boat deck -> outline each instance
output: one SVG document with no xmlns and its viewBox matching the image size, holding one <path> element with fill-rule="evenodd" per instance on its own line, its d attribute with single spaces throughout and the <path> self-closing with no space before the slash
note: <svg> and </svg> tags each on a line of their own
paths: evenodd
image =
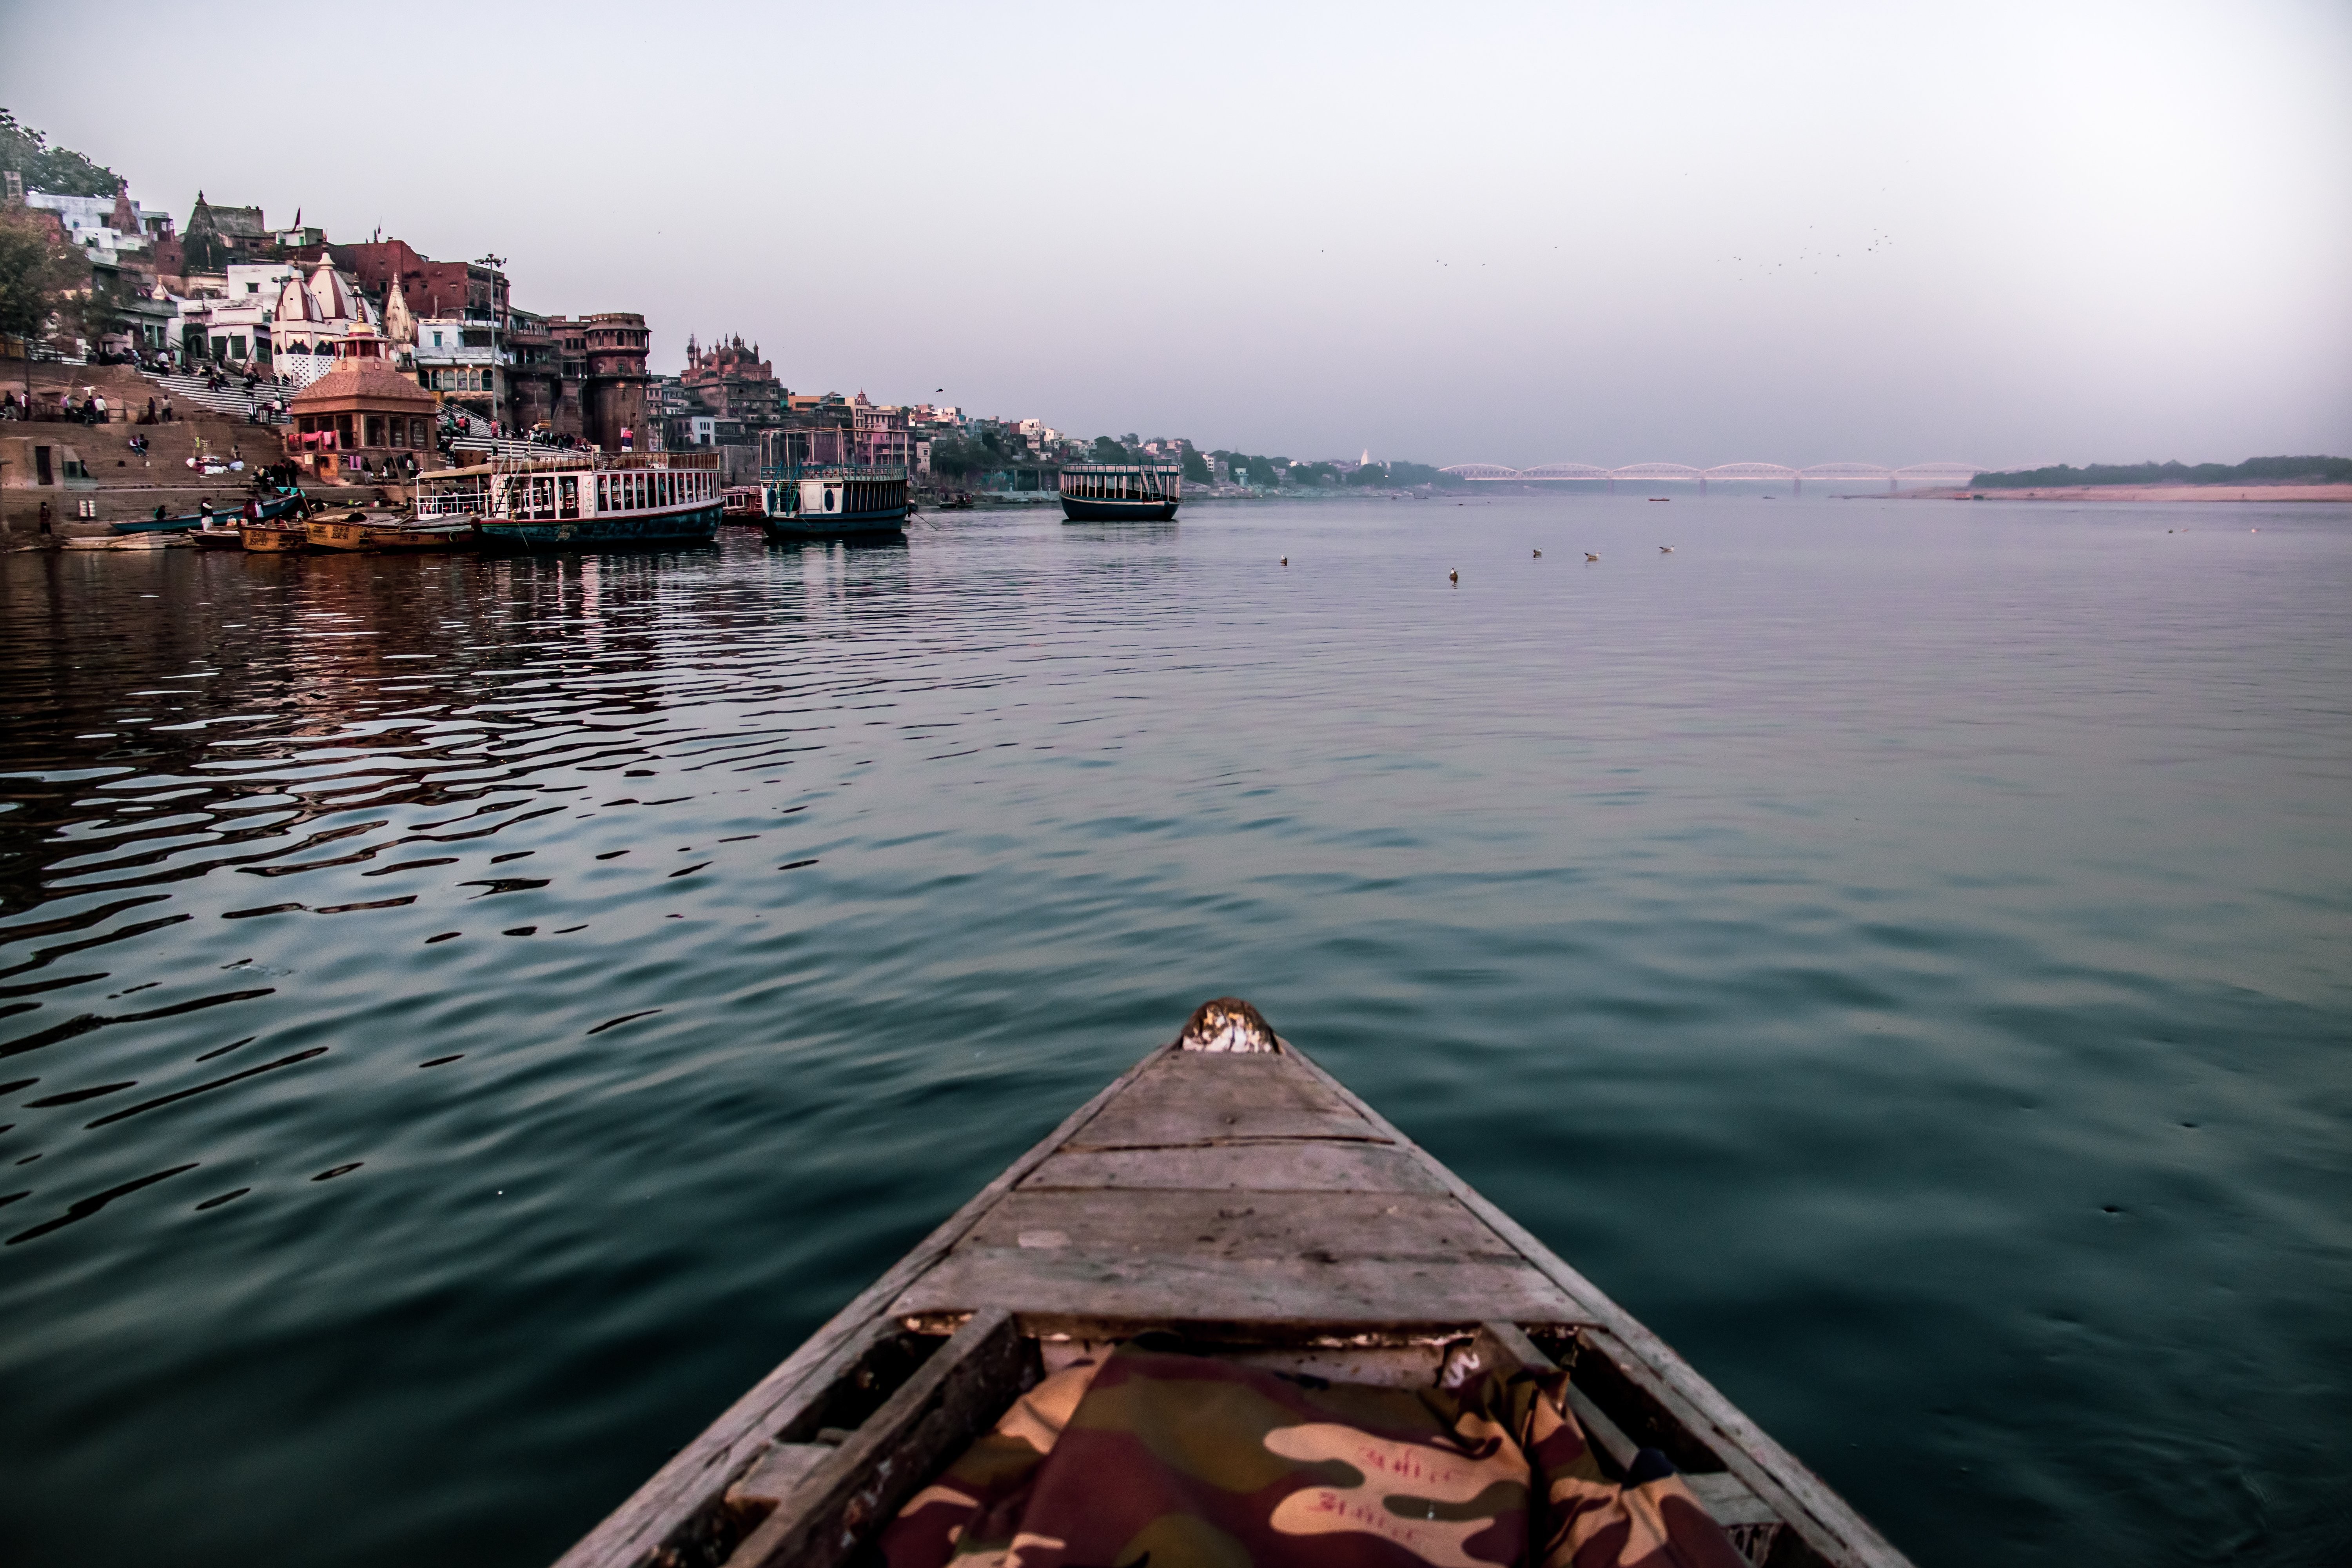
<svg viewBox="0 0 2352 1568">
<path fill-rule="evenodd" d="M 846 1561 L 856 1538 L 978 1433 L 1028 1378 L 1092 1347 L 1161 1328 L 1257 1363 L 1350 1382 L 1428 1384 L 1448 1347 L 1474 1335 L 1570 1367 L 1578 1413 L 1599 1448 L 1624 1465 L 1640 1447 L 1664 1450 L 1751 1563 L 1901 1566 L 1905 1557 L 1632 1316 L 1286 1042 L 1271 1054 L 1155 1050 L 1066 1120 L 822 1329 L 562 1560 L 561 1568 Z M 873 1481 L 877 1454 L 889 1454 L 900 1482 Z"/>
</svg>

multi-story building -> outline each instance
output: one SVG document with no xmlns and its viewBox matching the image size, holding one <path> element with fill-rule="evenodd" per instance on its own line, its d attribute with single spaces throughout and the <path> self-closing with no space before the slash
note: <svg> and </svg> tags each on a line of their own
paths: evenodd
<svg viewBox="0 0 2352 1568">
<path fill-rule="evenodd" d="M 643 315 L 634 312 L 600 312 L 576 318 L 549 318 L 548 325 L 564 382 L 575 384 L 580 427 L 576 434 L 609 451 L 635 445 L 647 420 L 647 389 L 654 378 L 646 370 L 650 339 Z"/>
<path fill-rule="evenodd" d="M 325 245 L 321 248 L 355 279 L 363 291 L 382 306 L 395 281 L 416 317 L 490 319 L 502 321 L 509 310 L 509 285 L 500 258 L 486 257 L 472 262 L 436 262 L 422 256 L 404 242 L 395 239 L 348 245 Z"/>
<path fill-rule="evenodd" d="M 500 341 L 503 334 L 493 321 L 465 316 L 426 317 L 414 321 L 415 339 L 408 350 L 416 379 L 423 387 L 436 394 L 441 405 L 504 426 L 530 427 L 517 417 L 509 378 L 513 371 L 511 350 Z M 405 295 L 395 283 L 395 298 Z"/>
<path fill-rule="evenodd" d="M 772 366 L 761 358 L 757 343 L 746 346 L 740 334 L 704 349 L 689 336 L 687 367 L 677 380 L 683 390 L 709 415 L 740 420 L 748 427 L 768 427 L 781 422 L 786 391 L 773 373 Z"/>
<path fill-rule="evenodd" d="M 69 242 L 82 249 L 95 266 L 119 267 L 128 255 L 152 264 L 152 245 L 147 216 L 129 197 L 124 184 L 110 196 L 87 196 L 28 190 L 23 198 L 26 206 L 56 213 Z"/>
</svg>

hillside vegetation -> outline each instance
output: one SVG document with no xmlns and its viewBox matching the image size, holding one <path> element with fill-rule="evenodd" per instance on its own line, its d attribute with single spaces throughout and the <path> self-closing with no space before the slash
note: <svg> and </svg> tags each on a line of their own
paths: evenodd
<svg viewBox="0 0 2352 1568">
<path fill-rule="evenodd" d="M 2077 486 L 2177 484 L 2234 484 L 2305 482 L 2352 482 L 2352 458 L 2321 456 L 2281 456 L 2252 458 L 2237 465 L 2147 462 L 2134 465 L 2089 465 L 2080 468 L 2063 465 L 2035 469 L 1977 474 L 1970 488 L 2046 488 Z"/>
<path fill-rule="evenodd" d="M 21 126 L 12 112 L 0 108 L 0 169 L 21 172 L 26 188 L 62 195 L 106 197 L 114 194 L 120 183 L 114 172 L 69 149 L 49 146 L 45 133 Z"/>
</svg>

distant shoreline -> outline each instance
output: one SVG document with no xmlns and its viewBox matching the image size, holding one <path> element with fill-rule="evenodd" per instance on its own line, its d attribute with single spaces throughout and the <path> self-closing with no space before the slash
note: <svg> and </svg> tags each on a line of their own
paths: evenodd
<svg viewBox="0 0 2352 1568">
<path fill-rule="evenodd" d="M 2149 501 L 2242 501 L 2352 502 L 2352 483 L 2321 483 L 2317 484 L 2220 484 L 2101 485 L 2007 489 L 1949 488 L 1896 491 L 1891 499 L 1925 500 Z"/>
</svg>

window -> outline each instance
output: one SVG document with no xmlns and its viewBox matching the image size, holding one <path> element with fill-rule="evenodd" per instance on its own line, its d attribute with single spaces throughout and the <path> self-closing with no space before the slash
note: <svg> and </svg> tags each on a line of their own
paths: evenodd
<svg viewBox="0 0 2352 1568">
<path fill-rule="evenodd" d="M 367 416 L 365 419 L 365 447 L 379 447 L 386 445 L 384 421 L 381 416 Z"/>
<path fill-rule="evenodd" d="M 559 517 L 570 519 L 579 517 L 579 481 L 576 476 L 562 476 L 559 482 Z"/>
</svg>

